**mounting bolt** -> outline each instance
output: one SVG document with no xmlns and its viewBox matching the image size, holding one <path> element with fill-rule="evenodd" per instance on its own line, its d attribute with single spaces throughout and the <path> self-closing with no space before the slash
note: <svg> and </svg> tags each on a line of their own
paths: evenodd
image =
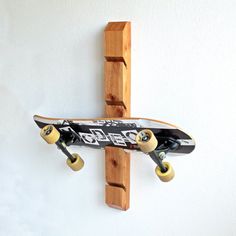
<svg viewBox="0 0 236 236">
<path fill-rule="evenodd" d="M 159 158 L 162 160 L 164 160 L 166 156 L 165 152 L 160 152 L 159 154 Z"/>
</svg>

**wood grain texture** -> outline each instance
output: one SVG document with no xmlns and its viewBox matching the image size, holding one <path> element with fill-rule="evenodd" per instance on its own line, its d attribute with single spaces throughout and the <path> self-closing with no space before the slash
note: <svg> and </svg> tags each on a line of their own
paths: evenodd
<svg viewBox="0 0 236 236">
<path fill-rule="evenodd" d="M 128 116 L 127 113 L 127 109 L 125 109 L 125 107 L 121 105 L 109 105 L 105 104 L 105 111 L 106 117 L 112 117 L 114 114 L 116 118 L 122 117 L 123 118 Z"/>
<path fill-rule="evenodd" d="M 130 22 L 109 22 L 104 31 L 104 55 L 106 60 L 104 65 L 105 103 L 105 115 L 108 117 L 126 117 L 130 116 L 131 78 L 131 26 Z M 124 152 L 124 150 L 120 148 L 115 148 L 107 147 L 105 150 L 106 157 L 105 159 L 106 181 L 109 185 L 106 185 L 106 202 L 109 206 L 127 211 L 130 205 L 130 154 Z"/>
<path fill-rule="evenodd" d="M 106 185 L 105 188 L 105 194 L 106 198 L 105 200 L 107 204 L 111 207 L 116 208 L 122 210 L 127 210 L 129 207 L 129 205 L 127 205 L 127 195 L 126 191 L 122 188 L 121 188 L 114 186 L 110 185 Z"/>
<path fill-rule="evenodd" d="M 128 96 L 130 95 L 126 95 L 131 91 L 128 91 L 128 85 L 127 80 L 128 80 L 127 76 L 128 76 L 127 72 L 128 72 L 123 62 L 108 62 L 106 61 L 104 66 L 105 70 L 105 100 L 108 105 L 120 105 L 125 107 L 125 109 L 128 105 L 129 99 L 127 101 Z"/>
<path fill-rule="evenodd" d="M 129 159 L 129 154 L 127 153 L 122 149 L 121 148 L 107 147 L 105 151 L 106 157 L 106 161 L 107 163 L 105 171 L 106 171 L 106 180 L 108 184 L 111 184 L 118 185 L 124 189 L 125 190 L 126 190 L 126 186 L 129 182 L 129 178 L 127 178 L 127 174 L 128 174 L 130 167 L 130 162 L 127 161 L 128 157 Z"/>
<path fill-rule="evenodd" d="M 104 33 L 105 38 L 104 43 L 104 55 L 107 61 L 121 61 L 125 63 L 126 65 L 129 64 L 130 58 L 131 37 L 130 36 L 131 26 L 130 22 L 110 22 L 105 29 L 105 35 Z"/>
</svg>

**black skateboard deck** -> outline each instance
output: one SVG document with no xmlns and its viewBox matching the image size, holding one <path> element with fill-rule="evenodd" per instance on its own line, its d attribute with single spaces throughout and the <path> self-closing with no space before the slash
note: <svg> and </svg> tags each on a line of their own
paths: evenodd
<svg viewBox="0 0 236 236">
<path fill-rule="evenodd" d="M 135 139 L 138 132 L 145 129 L 150 129 L 154 134 L 158 142 L 157 148 L 164 144 L 164 146 L 171 140 L 176 140 L 179 144 L 179 148 L 169 151 L 173 153 L 186 154 L 192 152 L 195 147 L 195 142 L 193 138 L 176 126 L 161 121 L 143 118 L 109 118 L 87 119 L 72 119 L 50 118 L 35 115 L 34 120 L 40 129 L 47 125 L 52 125 L 60 132 L 60 136 L 67 146 L 73 145 L 84 146 L 95 148 L 103 148 L 107 146 L 116 147 L 131 150 L 135 150 L 140 151 Z"/>
</svg>

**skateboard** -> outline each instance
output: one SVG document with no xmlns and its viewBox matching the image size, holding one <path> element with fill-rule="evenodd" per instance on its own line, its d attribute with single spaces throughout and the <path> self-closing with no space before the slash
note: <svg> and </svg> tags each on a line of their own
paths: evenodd
<svg viewBox="0 0 236 236">
<path fill-rule="evenodd" d="M 193 138 L 179 128 L 171 124 L 161 121 L 144 118 L 109 118 L 87 119 L 72 119 L 50 118 L 35 115 L 34 120 L 41 130 L 40 135 L 48 144 L 56 144 L 59 149 L 67 156 L 67 164 L 72 170 L 77 171 L 81 169 L 84 165 L 83 159 L 76 153 L 71 154 L 67 148 L 72 145 L 85 146 L 93 148 L 104 148 L 108 146 L 113 147 L 122 148 L 126 151 L 141 151 L 149 156 L 155 162 L 157 166 L 155 170 L 156 175 L 163 181 L 167 182 L 174 178 L 174 171 L 169 162 L 163 162 L 167 153 L 184 154 L 191 153 L 195 147 L 195 142 Z"/>
</svg>

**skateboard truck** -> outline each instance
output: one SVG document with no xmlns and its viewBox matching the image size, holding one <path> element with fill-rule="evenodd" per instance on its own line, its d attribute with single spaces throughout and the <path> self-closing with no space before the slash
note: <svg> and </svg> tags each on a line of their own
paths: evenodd
<svg viewBox="0 0 236 236">
<path fill-rule="evenodd" d="M 139 132 L 136 137 L 136 141 L 138 145 L 141 150 L 142 151 L 150 156 L 153 161 L 157 164 L 157 166 L 155 170 L 156 174 L 163 182 L 167 182 L 173 179 L 175 174 L 173 169 L 169 162 L 162 162 L 165 158 L 167 153 L 172 150 L 172 151 L 177 149 L 180 145 L 180 143 L 176 140 L 172 138 L 170 138 L 163 143 L 158 146 L 158 141 L 155 136 L 151 130 L 146 129 Z M 161 141 L 161 138 L 158 140 Z"/>
<path fill-rule="evenodd" d="M 162 161 L 166 158 L 166 154 L 170 151 L 172 150 L 173 151 L 177 149 L 180 145 L 180 143 L 176 140 L 172 138 L 170 138 L 162 144 L 153 151 L 149 153 L 149 155 L 153 161 L 157 164 L 161 171 L 163 173 L 167 171 L 167 169 L 163 163 Z"/>
<path fill-rule="evenodd" d="M 40 134 L 43 139 L 49 144 L 56 144 L 59 149 L 68 157 L 66 162 L 67 164 L 72 170 L 77 171 L 81 169 L 84 165 L 84 161 L 83 160 L 79 155 L 75 153 L 71 154 L 67 149 L 67 146 L 60 134 L 60 132 L 52 125 L 45 125 L 41 130 Z"/>
<path fill-rule="evenodd" d="M 72 154 L 67 150 L 66 145 L 63 141 L 59 139 L 56 143 L 56 144 L 58 148 L 59 149 L 69 158 L 72 163 L 76 161 L 76 157 L 75 159 Z"/>
</svg>

